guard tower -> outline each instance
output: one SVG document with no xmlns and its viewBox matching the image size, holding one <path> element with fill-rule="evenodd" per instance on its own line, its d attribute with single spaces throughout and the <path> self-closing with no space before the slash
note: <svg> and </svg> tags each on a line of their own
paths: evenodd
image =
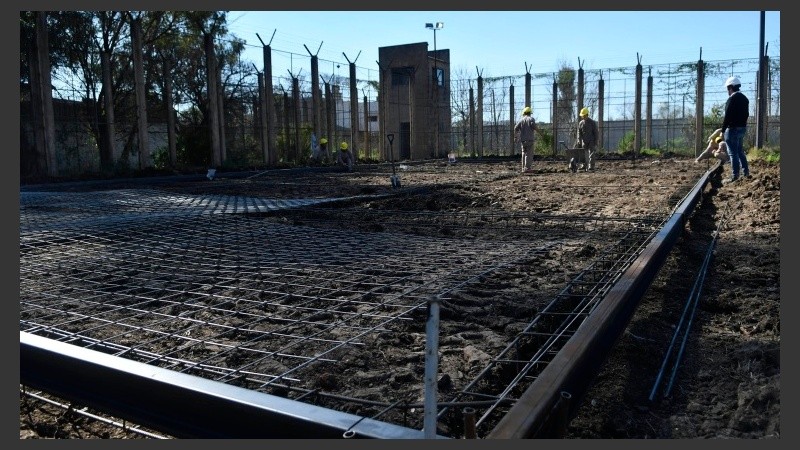
<svg viewBox="0 0 800 450">
<path fill-rule="evenodd" d="M 429 52 L 427 41 L 379 48 L 380 83 L 379 104 L 380 129 L 382 138 L 381 146 L 383 158 L 390 159 L 387 134 L 394 134 L 393 150 L 395 160 L 421 160 L 435 158 L 446 158 L 450 150 L 451 121 L 450 102 L 450 57 L 448 48 Z"/>
</svg>

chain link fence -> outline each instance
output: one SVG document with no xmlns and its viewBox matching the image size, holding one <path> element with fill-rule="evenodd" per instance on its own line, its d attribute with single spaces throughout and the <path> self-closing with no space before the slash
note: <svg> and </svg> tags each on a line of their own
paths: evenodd
<svg viewBox="0 0 800 450">
<path fill-rule="evenodd" d="M 765 146 L 779 147 L 780 127 L 780 58 L 769 59 L 765 111 L 758 111 L 758 58 L 726 61 L 697 61 L 671 64 L 601 68 L 566 67 L 555 72 L 529 73 L 487 78 L 448 73 L 446 96 L 452 122 L 440 127 L 438 142 L 446 148 L 425 152 L 435 157 L 450 153 L 462 157 L 511 156 L 519 153 L 512 130 L 524 107 L 529 105 L 542 132 L 534 150 L 541 156 L 555 156 L 563 146 L 574 146 L 579 109 L 585 105 L 601 127 L 600 153 L 635 154 L 645 149 L 690 156 L 701 152 L 705 137 L 721 124 L 726 92 L 723 81 L 733 73 L 742 79 L 742 91 L 750 98 L 751 122 L 745 142 L 746 150 L 756 145 L 757 117 L 762 116 Z M 382 102 L 379 67 L 367 68 L 348 61 L 333 61 L 272 50 L 270 54 L 292 59 L 292 69 L 285 74 L 272 74 L 252 62 L 242 62 L 220 70 L 218 105 L 221 167 L 235 169 L 332 164 L 341 143 L 346 141 L 360 163 L 404 159 L 388 145 L 381 117 L 388 108 L 412 108 L 407 102 Z M 117 173 L 164 169 L 204 170 L 215 165 L 210 135 L 208 92 L 199 93 L 200 104 L 190 104 L 185 97 L 177 98 L 168 106 L 162 82 L 163 72 L 145 66 L 147 142 L 142 146 L 133 83 L 121 84 L 114 92 L 113 170 Z M 101 162 L 101 144 L 108 122 L 101 98 L 99 82 L 87 85 L 79 67 L 61 67 L 53 73 L 53 138 L 57 176 L 70 177 L 98 174 L 108 170 Z M 21 176 L 25 177 L 43 173 L 40 103 L 29 85 L 21 89 Z M 435 109 L 421 105 L 415 112 L 423 122 L 435 123 Z M 314 144 L 324 137 L 329 144 L 315 155 Z M 436 146 L 437 138 L 422 139 L 418 145 Z M 132 64 L 121 67 L 133 78 Z M 270 74 L 269 90 L 263 78 Z M 99 59 L 101 55 L 88 55 L 89 59 Z"/>
</svg>

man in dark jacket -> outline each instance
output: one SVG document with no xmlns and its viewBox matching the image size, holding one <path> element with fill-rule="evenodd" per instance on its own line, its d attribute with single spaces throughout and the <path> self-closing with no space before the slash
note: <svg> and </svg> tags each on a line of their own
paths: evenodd
<svg viewBox="0 0 800 450">
<path fill-rule="evenodd" d="M 598 130 L 597 123 L 589 117 L 589 109 L 584 106 L 579 113 L 580 121 L 578 125 L 577 146 L 584 149 L 585 155 L 585 163 L 582 167 L 587 171 L 595 169 L 595 158 L 597 150 L 598 134 Z"/>
<path fill-rule="evenodd" d="M 743 146 L 744 137 L 746 132 L 747 121 L 749 116 L 749 99 L 740 91 L 741 83 L 739 78 L 735 76 L 731 76 L 726 80 L 725 84 L 729 96 L 725 104 L 723 123 L 721 127 L 724 140 L 727 144 L 728 148 L 728 154 L 731 162 L 732 170 L 731 178 L 725 181 L 726 183 L 733 182 L 739 179 L 740 171 L 744 177 L 750 177 L 749 168 Z"/>
</svg>

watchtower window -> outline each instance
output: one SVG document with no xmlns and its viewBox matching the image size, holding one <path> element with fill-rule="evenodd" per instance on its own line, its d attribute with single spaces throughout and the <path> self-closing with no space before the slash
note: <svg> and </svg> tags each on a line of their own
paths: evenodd
<svg viewBox="0 0 800 450">
<path fill-rule="evenodd" d="M 436 85 L 440 87 L 444 87 L 444 70 L 443 68 L 439 68 L 437 67 L 432 69 L 432 74 L 433 80 Z"/>
<path fill-rule="evenodd" d="M 409 85 L 412 72 L 412 67 L 401 67 L 399 68 L 393 68 L 391 72 L 392 82 L 391 80 L 392 85 L 396 86 Z"/>
</svg>

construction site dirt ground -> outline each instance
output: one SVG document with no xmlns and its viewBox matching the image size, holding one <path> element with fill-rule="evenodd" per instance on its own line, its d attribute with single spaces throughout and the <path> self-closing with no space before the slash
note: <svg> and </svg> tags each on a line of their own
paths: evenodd
<svg viewBox="0 0 800 450">
<path fill-rule="evenodd" d="M 566 439 L 780 438 L 780 271 L 780 165 L 756 161 L 750 163 L 752 176 L 727 185 L 721 181 L 729 176 L 730 167 L 713 174 L 683 233 L 596 377 L 567 428 Z M 442 161 L 411 165 L 400 164 L 377 171 L 360 164 L 353 173 L 309 170 L 284 176 L 279 171 L 236 178 L 201 179 L 189 182 L 138 179 L 97 184 L 77 183 L 45 186 L 46 190 L 77 190 L 143 188 L 194 194 L 221 194 L 284 199 L 375 196 L 374 206 L 413 211 L 516 212 L 569 215 L 634 217 L 668 208 L 669 193 L 676 182 L 693 183 L 709 166 L 684 157 L 629 160 L 600 159 L 594 172 L 569 173 L 566 162 L 537 161 L 533 174 L 520 174 L 517 161 Z M 136 439 L 144 436 L 20 395 L 20 439 Z M 691 326 L 669 396 L 661 394 L 670 372 L 664 373 L 664 358 L 682 321 Z M 491 307 L 460 311 L 477 327 L 493 328 Z M 507 307 L 520 300 L 514 292 L 507 290 L 486 297 Z M 691 316 L 686 314 L 693 292 L 702 290 Z M 651 400 L 651 392 L 660 374 L 665 377 L 658 394 Z M 396 194 L 399 190 L 409 193 L 382 203 L 380 194 Z M 389 176 L 393 172 L 401 178 L 401 188 L 392 188 Z M 705 260 L 709 262 L 700 286 L 695 283 Z M 443 366 L 440 373 L 457 373 L 461 368 Z M 337 380 L 342 383 L 370 385 L 358 379 Z M 541 277 L 564 276 L 556 271 Z M 475 350 L 473 358 L 482 359 L 480 350 Z M 371 201 L 352 200 L 368 207 Z M 595 248 L 590 237 L 585 248 Z"/>
</svg>

